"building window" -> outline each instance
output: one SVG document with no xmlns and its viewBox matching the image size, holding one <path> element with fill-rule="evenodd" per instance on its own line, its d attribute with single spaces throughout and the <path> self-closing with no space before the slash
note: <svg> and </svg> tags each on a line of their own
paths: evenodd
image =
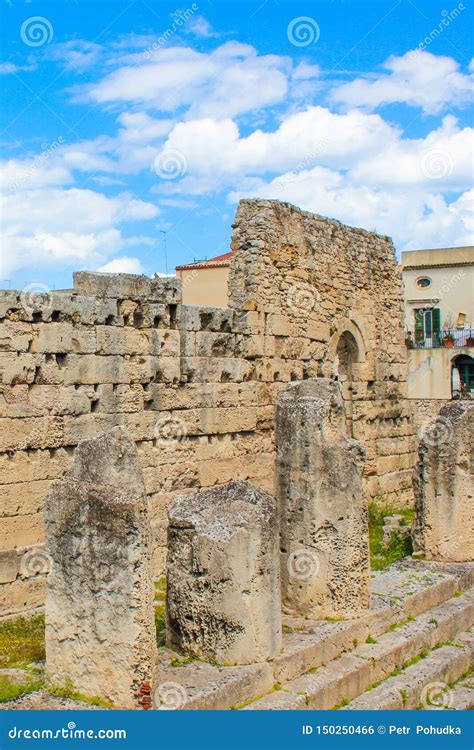
<svg viewBox="0 0 474 750">
<path fill-rule="evenodd" d="M 429 346 L 427 347 L 439 345 L 440 333 L 440 308 L 428 308 L 426 309 L 419 309 L 415 311 L 415 344 Z"/>
<path fill-rule="evenodd" d="M 431 284 L 431 279 L 427 277 L 419 277 L 416 282 L 417 286 L 421 289 L 429 287 Z"/>
</svg>

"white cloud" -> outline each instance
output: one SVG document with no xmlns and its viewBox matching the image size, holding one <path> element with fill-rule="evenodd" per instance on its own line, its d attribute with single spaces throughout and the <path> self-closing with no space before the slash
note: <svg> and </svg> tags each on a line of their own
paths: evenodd
<svg viewBox="0 0 474 750">
<path fill-rule="evenodd" d="M 199 38 L 203 38 L 207 39 L 212 38 L 218 38 L 222 35 L 215 31 L 208 19 L 201 15 L 189 17 L 183 26 L 183 30 L 185 33 L 189 33 Z M 174 15 L 179 15 L 179 11 Z"/>
<path fill-rule="evenodd" d="M 446 116 L 438 129 L 431 131 L 424 139 L 401 139 L 387 144 L 386 148 L 366 161 L 362 161 L 352 170 L 351 177 L 355 180 L 371 185 L 394 187 L 402 185 L 425 185 L 426 189 L 438 192 L 442 189 L 465 190 L 471 186 L 473 172 L 472 145 L 474 141 L 474 129 L 467 127 L 459 129 L 457 120 L 452 116 Z"/>
<path fill-rule="evenodd" d="M 0 64 L 0 75 L 6 75 L 19 72 L 36 70 L 37 66 L 36 62 L 34 62 L 23 64 L 17 64 L 10 61 L 6 61 Z"/>
<path fill-rule="evenodd" d="M 2 191 L 12 193 L 20 189 L 28 189 L 69 184 L 73 182 L 73 177 L 69 169 L 57 162 L 56 157 L 42 159 L 39 154 L 23 160 L 11 159 L 0 163 L 0 187 Z"/>
<path fill-rule="evenodd" d="M 353 182 L 341 173 L 319 167 L 297 173 L 289 172 L 267 183 L 261 182 L 250 191 L 235 191 L 228 197 L 233 202 L 242 197 L 262 197 L 288 201 L 308 211 L 338 219 L 342 222 L 392 236 L 398 250 L 472 244 L 472 199 L 474 191 L 466 192 L 450 204 L 441 194 L 432 194 L 414 189 L 380 189 Z"/>
<path fill-rule="evenodd" d="M 104 47 L 96 43 L 78 39 L 62 43 L 54 43 L 45 48 L 44 53 L 47 58 L 59 63 L 68 65 L 72 68 L 80 70 L 90 67 L 98 63 L 104 52 Z"/>
<path fill-rule="evenodd" d="M 77 97 L 88 98 L 103 104 L 113 102 L 134 102 L 165 112 L 173 112 L 181 108 L 189 109 L 189 116 L 203 116 L 212 115 L 232 117 L 283 101 L 288 91 L 288 73 L 292 66 L 288 59 L 272 55 L 259 56 L 253 47 L 235 42 L 227 42 L 208 54 L 198 52 L 187 47 L 178 46 L 156 48 L 148 60 L 141 55 L 136 56 L 134 65 L 125 65 L 107 75 L 97 83 L 76 89 Z"/>
<path fill-rule="evenodd" d="M 252 177 L 291 172 L 297 173 L 318 166 L 343 172 L 347 183 L 372 187 L 423 186 L 428 191 L 438 193 L 442 190 L 465 190 L 471 185 L 473 164 L 468 155 L 472 152 L 473 132 L 470 128 L 460 129 L 457 121 L 452 115 L 445 118 L 438 129 L 432 131 L 424 138 L 414 139 L 402 138 L 400 132 L 376 114 L 369 114 L 356 110 L 343 114 L 336 114 L 323 107 L 309 107 L 305 111 L 289 116 L 274 132 L 257 130 L 241 138 L 235 121 L 209 118 L 178 123 L 172 130 L 164 148 L 183 153 L 188 169 L 185 178 L 170 186 L 158 185 L 158 191 L 195 194 L 205 191 L 214 191 L 231 186 L 252 189 Z"/>
<path fill-rule="evenodd" d="M 122 257 L 113 259 L 98 269 L 99 272 L 116 273 L 143 274 L 144 272 L 140 260 L 137 258 L 124 256 Z"/>
<path fill-rule="evenodd" d="M 162 181 L 157 174 L 150 192 L 163 194 L 162 206 L 187 209 L 196 206 L 193 195 L 229 194 L 232 201 L 241 195 L 271 197 L 290 201 L 306 209 L 393 235 L 399 247 L 468 243 L 473 214 L 469 207 L 471 131 L 449 115 L 423 138 L 405 138 L 400 128 L 380 115 L 366 110 L 401 100 L 435 114 L 449 104 L 467 102 L 467 78 L 453 59 L 422 52 L 388 59 L 385 71 L 336 87 L 328 99 L 348 106 L 337 113 L 328 106 L 305 105 L 304 110 L 289 112 L 285 109 L 299 96 L 310 103 L 323 83 L 318 66 L 276 55 L 259 55 L 252 46 L 233 41 L 219 46 L 212 52 L 202 53 L 185 46 L 159 47 L 146 59 L 143 48 L 155 37 L 131 35 L 110 47 L 109 65 L 119 66 L 96 82 L 75 91 L 108 110 L 118 107 L 116 134 L 63 145 L 43 161 L 13 159 L 0 165 L 6 194 L 7 270 L 47 262 L 93 268 L 116 268 L 117 262 L 137 268 L 137 251 L 126 248 L 150 245 L 140 226 L 136 237 L 124 237 L 120 228 L 122 221 L 147 221 L 159 214 L 156 206 L 125 193 L 112 198 L 93 191 L 74 187 L 74 175 L 80 172 L 98 184 L 114 186 L 122 176 L 150 172 L 156 156 L 167 149 L 183 153 L 187 169 L 181 179 Z M 57 47 L 53 55 L 63 54 L 85 66 L 104 51 L 77 42 Z M 201 35 L 208 29 L 201 23 Z"/>
<path fill-rule="evenodd" d="M 378 75 L 374 81 L 373 76 L 357 79 L 334 89 L 331 96 L 332 100 L 350 107 L 362 106 L 371 109 L 392 103 L 399 102 L 422 108 L 425 113 L 438 114 L 450 106 L 463 106 L 472 100 L 473 77 L 459 72 L 459 64 L 451 57 L 437 56 L 425 51 L 407 52 L 401 57 L 392 56 L 383 64 L 383 68 L 389 72 Z"/>
<path fill-rule="evenodd" d="M 220 120 L 209 118 L 179 123 L 172 129 L 164 149 L 173 149 L 184 153 L 190 174 L 207 175 L 213 176 L 217 182 L 225 175 L 253 173 L 277 172 L 309 163 L 330 166 L 348 167 L 384 149 L 398 138 L 398 131 L 385 122 L 379 115 L 369 115 L 356 111 L 343 115 L 331 113 L 328 109 L 321 107 L 308 107 L 305 111 L 289 116 L 274 132 L 258 130 L 241 139 L 236 123 L 230 119 Z"/>
<path fill-rule="evenodd" d="M 7 278 L 15 270 L 26 267 L 34 268 L 60 264 L 92 268 L 103 262 L 113 253 L 121 250 L 126 243 L 119 228 L 124 221 L 148 220 L 158 215 L 158 209 L 152 204 L 137 200 L 125 193 L 113 198 L 86 189 L 45 187 L 41 189 L 31 189 L 5 195 L 2 202 L 3 228 L 3 247 L 1 260 L 0 277 Z"/>
</svg>

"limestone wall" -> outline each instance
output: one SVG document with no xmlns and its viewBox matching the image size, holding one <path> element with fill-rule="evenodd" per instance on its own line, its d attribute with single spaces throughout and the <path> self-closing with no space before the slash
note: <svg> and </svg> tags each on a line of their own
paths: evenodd
<svg viewBox="0 0 474 750">
<path fill-rule="evenodd" d="M 273 424 L 276 393 L 286 381 L 339 373 L 351 420 L 352 435 L 364 443 L 368 458 L 364 479 L 368 495 L 410 503 L 413 444 L 410 403 L 404 399 L 406 384 L 406 352 L 403 341 L 401 281 L 390 240 L 272 201 L 242 201 L 237 214 L 232 241 L 234 253 L 229 282 L 230 309 L 182 306 L 178 281 L 123 275 L 75 273 L 74 289 L 41 295 L 14 291 L 0 291 L 0 617 L 41 605 L 47 556 L 37 546 L 43 539 L 42 506 L 50 484 L 71 465 L 76 443 L 119 424 L 127 427 L 136 441 L 145 478 L 155 536 L 154 571 L 161 572 L 165 560 L 166 510 L 174 495 L 244 478 L 273 493 Z M 346 330 L 357 344 L 349 375 L 338 353 L 338 341 Z"/>
<path fill-rule="evenodd" d="M 417 441 L 417 446 L 420 437 L 427 428 L 428 430 L 433 421 L 437 418 L 442 407 L 452 403 L 451 399 L 412 399 L 411 402 L 413 414 L 413 428 Z"/>
</svg>

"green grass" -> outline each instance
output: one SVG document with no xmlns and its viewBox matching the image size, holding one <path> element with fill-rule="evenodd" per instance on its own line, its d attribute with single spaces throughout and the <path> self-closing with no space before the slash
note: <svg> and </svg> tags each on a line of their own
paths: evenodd
<svg viewBox="0 0 474 750">
<path fill-rule="evenodd" d="M 387 631 L 388 632 L 393 632 L 400 628 L 404 626 L 408 623 L 413 621 L 416 619 L 411 615 L 410 615 L 405 619 L 397 623 L 390 625 Z"/>
<path fill-rule="evenodd" d="M 155 604 L 155 618 L 156 634 L 157 642 L 158 646 L 164 646 L 166 641 L 166 619 L 165 606 L 164 602 L 159 604 Z"/>
<path fill-rule="evenodd" d="M 366 640 L 366 644 L 377 644 L 378 642 L 378 640 L 371 635 L 369 634 Z"/>
<path fill-rule="evenodd" d="M 333 710 L 338 710 L 348 705 L 350 701 L 349 699 L 345 698 L 339 703 L 335 706 L 334 706 Z"/>
<path fill-rule="evenodd" d="M 113 706 L 113 704 L 97 696 L 92 696 L 86 695 L 75 690 L 71 679 L 69 677 L 63 686 L 56 686 L 46 685 L 45 688 L 51 695 L 71 700 L 80 701 L 91 705 L 109 708 Z"/>
<path fill-rule="evenodd" d="M 44 661 L 45 655 L 44 635 L 45 625 L 44 615 L 37 615 L 30 618 L 21 617 L 15 620 L 7 621 L 0 624 L 0 668 L 17 667 L 25 667 L 33 662 Z"/>
<path fill-rule="evenodd" d="M 184 666 L 194 661 L 193 657 L 189 656 L 187 656 L 180 658 L 181 657 L 174 658 L 176 659 L 171 660 L 170 665 L 172 667 L 179 667 Z"/>
<path fill-rule="evenodd" d="M 163 576 L 155 582 L 155 601 L 157 602 L 164 603 L 166 600 L 166 578 Z"/>
<path fill-rule="evenodd" d="M 32 675 L 26 680 L 20 683 L 13 681 L 10 677 L 0 674 L 0 703 L 2 703 L 13 700 L 29 693 L 42 689 L 44 686 L 43 680 L 37 675 Z"/>
<path fill-rule="evenodd" d="M 369 502 L 369 532 L 371 564 L 372 570 L 382 570 L 397 561 L 402 559 L 407 556 L 412 554 L 412 545 L 410 539 L 402 539 L 398 533 L 394 534 L 388 548 L 382 549 L 384 517 L 390 515 L 399 515 L 403 516 L 403 525 L 410 525 L 414 515 L 414 510 L 406 507 L 399 508 L 389 505 L 382 505 L 376 501 Z"/>
</svg>

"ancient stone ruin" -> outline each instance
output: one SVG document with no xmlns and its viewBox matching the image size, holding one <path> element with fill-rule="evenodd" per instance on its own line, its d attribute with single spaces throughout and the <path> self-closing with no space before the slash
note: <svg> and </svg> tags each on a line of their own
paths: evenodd
<svg viewBox="0 0 474 750">
<path fill-rule="evenodd" d="M 234 226 L 228 309 L 182 306 L 178 280 L 119 274 L 75 273 L 74 289 L 33 295 L 12 291 L 0 292 L 0 488 L 2 535 L 0 546 L 0 617 L 38 611 L 43 604 L 47 569 L 46 623 L 47 679 L 125 708 L 292 709 L 418 708 L 430 706 L 425 690 L 441 681 L 456 685 L 455 707 L 474 705 L 465 677 L 472 660 L 474 619 L 473 564 L 453 561 L 472 560 L 472 406 L 452 404 L 421 441 L 415 487 L 417 500 L 416 549 L 436 563 L 407 559 L 370 579 L 367 513 L 369 499 L 401 506 L 412 502 L 415 437 L 410 403 L 405 398 L 406 362 L 400 276 L 390 240 L 274 201 L 248 200 L 240 203 Z M 154 583 L 166 571 L 167 589 L 156 594 L 167 613 L 166 644 L 155 645 Z M 388 540 L 400 518 L 394 515 L 384 528 Z"/>
<path fill-rule="evenodd" d="M 75 273 L 73 290 L 43 292 L 0 291 L 0 504 L 2 520 L 0 587 L 0 616 L 33 610 L 44 604 L 45 564 L 26 569 L 21 563 L 26 553 L 43 559 L 43 505 L 51 484 L 72 465 L 77 444 L 122 424 L 136 443 L 149 501 L 153 536 L 153 568 L 156 578 L 165 571 L 168 507 L 177 495 L 206 489 L 236 479 L 246 480 L 272 494 L 274 486 L 274 408 L 277 394 L 288 382 L 317 377 L 339 377 L 345 401 L 349 436 L 363 443 L 368 457 L 362 481 L 366 497 L 399 504 L 411 503 L 415 443 L 409 402 L 405 400 L 406 363 L 400 275 L 390 239 L 274 201 L 246 199 L 240 203 L 234 225 L 228 309 L 182 306 L 178 279 L 155 279 L 123 274 Z"/>
<path fill-rule="evenodd" d="M 415 469 L 414 480 L 416 519 L 413 530 L 414 552 L 430 559 L 449 561 L 468 561 L 474 559 L 474 507 L 473 492 L 474 446 L 474 404 L 466 401 L 455 401 L 441 409 L 439 416 L 423 431 L 418 450 L 418 462 Z"/>
<path fill-rule="evenodd" d="M 167 621 L 170 645 L 186 653 L 222 664 L 247 664 L 272 659 L 279 654 L 281 647 L 281 616 L 278 556 L 278 516 L 274 498 L 244 481 L 236 481 L 189 496 L 181 496 L 174 502 L 169 511 L 167 578 Z"/>
<path fill-rule="evenodd" d="M 370 572 L 367 501 L 363 494 L 362 473 L 366 454 L 361 443 L 347 437 L 345 407 L 339 382 L 320 377 L 292 384 L 280 391 L 277 398 L 275 434 L 276 444 L 276 493 L 280 516 L 281 575 L 283 604 L 287 611 L 317 617 L 358 615 L 370 606 Z"/>
<path fill-rule="evenodd" d="M 151 692 L 156 659 L 156 642 L 153 605 L 154 591 L 150 561 L 151 531 L 142 475 L 135 444 L 123 429 L 117 427 L 104 436 L 82 442 L 77 448 L 73 469 L 51 487 L 45 505 L 46 546 L 51 559 L 51 567 L 47 582 L 46 609 L 46 675 L 53 684 L 64 686 L 70 681 L 76 690 L 105 699 L 122 708 L 138 708 L 143 693 Z"/>
</svg>

